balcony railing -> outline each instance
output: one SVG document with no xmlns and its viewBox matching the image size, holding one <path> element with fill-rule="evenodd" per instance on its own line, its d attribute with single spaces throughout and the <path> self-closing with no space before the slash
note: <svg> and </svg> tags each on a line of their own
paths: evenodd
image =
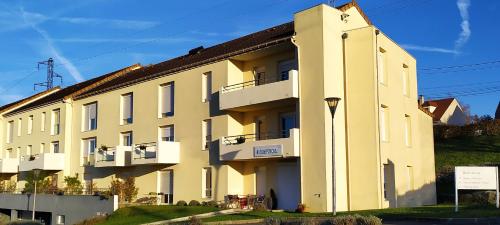
<svg viewBox="0 0 500 225">
<path fill-rule="evenodd" d="M 135 145 L 132 154 L 132 158 L 131 165 L 154 164 L 174 164 L 179 163 L 180 155 L 180 143 L 171 141 L 162 141 L 158 142 L 154 142 L 138 144 Z"/>
<path fill-rule="evenodd" d="M 19 171 L 29 171 L 35 169 L 48 170 L 55 171 L 64 169 L 64 159 L 65 153 L 40 153 L 42 154 L 26 155 L 21 157 L 19 165 Z"/>
<path fill-rule="evenodd" d="M 133 157 L 134 160 L 141 159 L 152 159 L 157 158 L 157 143 L 155 142 L 152 142 L 148 143 L 136 144 L 134 148 L 134 152 Z"/>
<path fill-rule="evenodd" d="M 225 86 L 221 87 L 220 92 L 219 108 L 222 110 L 229 110 L 242 111 L 253 110 L 260 107 L 275 107 L 275 103 L 281 101 L 290 104 L 299 97 L 298 84 L 298 71 L 292 69 L 288 74 L 279 76 L 261 76 L 254 80 Z"/>
<path fill-rule="evenodd" d="M 300 142 L 300 131 L 297 127 L 289 130 L 273 133 L 248 134 L 223 137 L 221 138 L 220 147 L 220 153 L 219 157 L 222 161 L 245 160 L 257 159 L 278 158 L 299 157 L 300 153 L 299 149 L 300 147 L 299 140 Z"/>
<path fill-rule="evenodd" d="M 132 146 L 117 146 L 115 147 L 108 147 L 104 148 L 102 147 L 96 152 L 95 157 L 95 162 L 94 167 L 118 167 L 129 166 L 131 161 L 131 156 Z"/>
<path fill-rule="evenodd" d="M 244 89 L 249 87 L 253 87 L 257 86 L 271 83 L 281 81 L 288 80 L 288 77 L 281 76 L 275 75 L 271 76 L 267 76 L 264 74 L 257 78 L 257 79 L 240 83 L 224 86 L 222 87 L 222 91 L 225 92 L 231 92 L 229 91 Z"/>
<path fill-rule="evenodd" d="M 224 137 L 223 140 L 224 144 L 229 145 L 235 145 L 242 144 L 248 141 L 253 141 L 266 140 L 283 138 L 287 138 L 290 136 L 290 132 L 291 131 L 287 130 L 286 131 L 274 132 L 263 133 L 253 134 L 248 134 L 229 136 Z"/>
</svg>

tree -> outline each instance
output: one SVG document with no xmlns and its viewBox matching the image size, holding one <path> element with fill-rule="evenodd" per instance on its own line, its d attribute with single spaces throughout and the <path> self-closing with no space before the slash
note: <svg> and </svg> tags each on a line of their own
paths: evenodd
<svg viewBox="0 0 500 225">
<path fill-rule="evenodd" d="M 37 193 L 47 193 L 58 188 L 52 185 L 52 180 L 51 178 L 46 176 L 42 171 L 37 178 L 36 176 L 35 178 L 34 172 L 31 172 L 27 174 L 25 186 L 23 190 L 24 192 L 33 193 L 34 191 L 34 187 L 35 181 L 36 179 L 37 189 Z"/>
<path fill-rule="evenodd" d="M 82 194 L 83 190 L 83 187 L 80 180 L 78 178 L 78 172 L 74 177 L 70 176 L 66 176 L 64 177 L 65 187 L 65 192 L 69 194 Z"/>
</svg>

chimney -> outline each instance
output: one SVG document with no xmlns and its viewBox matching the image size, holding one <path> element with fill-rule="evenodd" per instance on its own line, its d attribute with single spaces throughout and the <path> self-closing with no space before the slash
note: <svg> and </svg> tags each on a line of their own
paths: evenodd
<svg viewBox="0 0 500 225">
<path fill-rule="evenodd" d="M 424 103 L 424 96 L 423 95 L 419 95 L 418 103 L 421 107 Z"/>
</svg>

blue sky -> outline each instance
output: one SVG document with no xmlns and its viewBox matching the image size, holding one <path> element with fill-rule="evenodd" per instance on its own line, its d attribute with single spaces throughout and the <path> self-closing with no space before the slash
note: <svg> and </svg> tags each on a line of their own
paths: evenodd
<svg viewBox="0 0 500 225">
<path fill-rule="evenodd" d="M 35 63 L 53 57 L 56 61 L 56 72 L 64 76 L 64 86 L 136 63 L 147 64 L 160 62 L 185 53 L 190 49 L 201 45 L 208 46 L 239 37 L 243 35 L 292 20 L 293 13 L 326 1 L 306 0 L 264 0 L 242 1 L 221 0 L 203 1 L 165 1 L 99 0 L 73 1 L 69 4 L 65 1 L 12 1 L 2 0 L 0 6 L 0 105 L 33 94 L 33 83 L 44 81 L 46 75 L 44 70 L 37 71 Z M 429 97 L 456 96 L 462 103 L 470 105 L 473 114 L 493 114 L 500 98 L 500 59 L 499 29 L 493 29 L 499 21 L 500 2 L 481 0 L 357 0 L 376 26 L 416 57 L 419 69 L 419 91 Z M 483 62 L 493 62 L 486 64 L 467 66 Z M 462 67 L 442 68 L 461 64 Z M 346 0 L 338 0 L 336 4 L 343 4 Z"/>
</svg>

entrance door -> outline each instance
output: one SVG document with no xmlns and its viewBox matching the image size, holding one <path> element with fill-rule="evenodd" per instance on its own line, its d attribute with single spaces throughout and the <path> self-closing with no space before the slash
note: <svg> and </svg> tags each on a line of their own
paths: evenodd
<svg viewBox="0 0 500 225">
<path fill-rule="evenodd" d="M 384 183 L 383 182 L 384 189 L 383 196 L 385 200 L 389 202 L 389 207 L 393 208 L 398 206 L 397 205 L 396 200 L 395 183 L 395 179 L 394 164 L 390 163 L 388 164 L 384 164 L 383 167 L 383 171 L 384 175 L 383 179 Z"/>
<path fill-rule="evenodd" d="M 277 196 L 278 208 L 286 210 L 295 210 L 297 206 L 300 201 L 300 175 L 298 166 L 296 162 L 292 163 L 286 163 L 278 164 L 277 171 L 277 190 L 275 190 Z"/>
<path fill-rule="evenodd" d="M 267 170 L 265 166 L 260 166 L 262 167 L 256 167 L 255 169 L 256 179 L 256 194 L 260 196 L 261 195 L 267 195 Z"/>
<path fill-rule="evenodd" d="M 266 129 L 265 124 L 265 117 L 261 116 L 262 117 L 257 117 L 255 120 L 255 139 L 257 140 L 261 140 L 266 139 L 265 136 Z"/>
<path fill-rule="evenodd" d="M 160 171 L 159 174 L 160 189 L 159 192 L 162 193 L 163 199 L 162 198 L 162 203 L 171 204 L 173 204 L 173 171 L 171 170 L 166 170 L 164 171 Z"/>
</svg>

